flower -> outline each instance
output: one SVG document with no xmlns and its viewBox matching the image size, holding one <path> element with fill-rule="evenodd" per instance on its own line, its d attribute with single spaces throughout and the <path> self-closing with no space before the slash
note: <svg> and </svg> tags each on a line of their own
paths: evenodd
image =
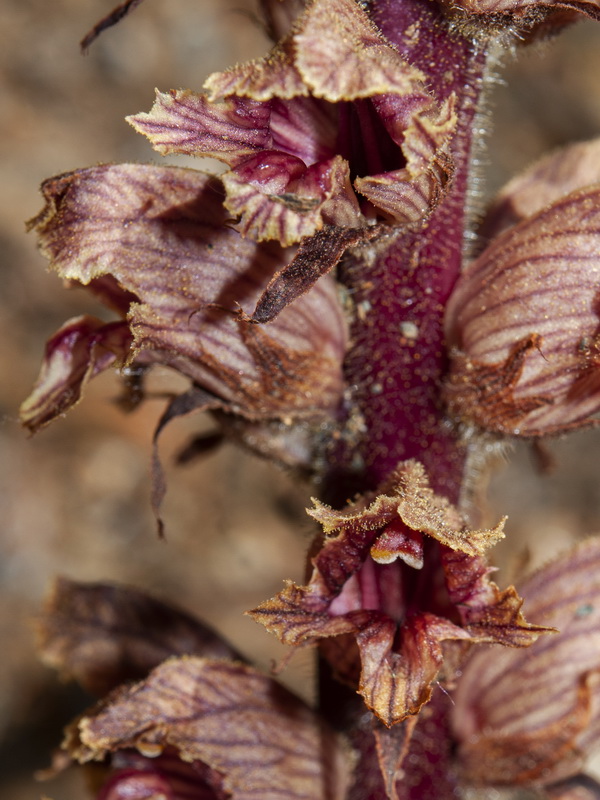
<svg viewBox="0 0 600 800">
<path fill-rule="evenodd" d="M 134 590 L 107 584 L 84 585 L 61 579 L 47 602 L 39 627 L 40 642 L 44 659 L 98 693 L 113 689 L 98 705 L 84 713 L 68 729 L 62 746 L 67 762 L 103 762 L 107 778 L 97 800 L 140 800 L 160 796 L 172 800 L 195 797 L 199 800 L 301 798 L 316 800 L 343 800 L 348 786 L 352 761 L 346 744 L 307 705 L 270 678 L 242 662 L 238 654 L 209 629 L 186 614 Z M 137 682 L 119 685 L 124 678 Z"/>
<path fill-rule="evenodd" d="M 239 231 L 258 240 L 275 239 L 288 246 L 328 226 L 363 227 L 378 217 L 402 224 L 423 219 L 435 205 L 451 168 L 444 149 L 456 125 L 453 95 L 439 105 L 426 90 L 424 73 L 412 66 L 392 47 L 366 14 L 353 0 L 317 0 L 309 5 L 291 29 L 265 58 L 211 76 L 205 83 L 206 95 L 185 90 L 158 95 L 153 111 L 129 118 L 135 129 L 145 134 L 159 152 L 211 156 L 224 162 L 231 168 L 222 175 L 226 207 L 239 221 Z M 324 264 L 323 271 L 334 265 Z"/>
<path fill-rule="evenodd" d="M 542 162 L 507 187 L 482 228 L 488 237 L 497 234 L 461 276 L 446 308 L 446 336 L 452 349 L 450 371 L 445 388 L 445 397 L 451 416 L 490 432 L 533 437 L 557 433 L 590 424 L 590 416 L 600 410 L 600 354 L 598 293 L 600 289 L 600 182 L 600 148 L 599 141 L 563 151 Z"/>
<path fill-rule="evenodd" d="M 520 611 L 522 602 L 512 587 L 502 591 L 489 579 L 489 571 L 482 556 L 485 549 L 503 537 L 503 522 L 491 530 L 471 530 L 455 507 L 430 489 L 423 466 L 412 461 L 400 464 L 385 486 L 342 511 L 336 511 L 316 501 L 310 515 L 323 525 L 324 541 L 312 561 L 313 571 L 307 586 L 290 583 L 279 595 L 263 603 L 250 614 L 286 644 L 298 646 L 319 642 L 337 677 L 357 688 L 368 706 L 388 728 L 417 713 L 431 695 L 431 685 L 442 666 L 444 641 L 492 641 L 514 646 L 528 645 L 547 629 L 526 623 Z"/>
<path fill-rule="evenodd" d="M 454 734 L 459 744 L 458 757 L 465 782 L 474 784 L 522 786 L 551 788 L 573 779 L 585 768 L 586 759 L 600 744 L 600 542 L 596 537 L 584 542 L 534 573 L 520 588 L 527 605 L 528 615 L 535 622 L 557 628 L 560 632 L 539 640 L 524 652 L 494 648 L 481 648 L 471 654 L 463 669 L 455 692 L 452 716 Z"/>
<path fill-rule="evenodd" d="M 155 363 L 168 366 L 190 379 L 190 390 L 173 398 L 159 424 L 154 438 L 172 418 L 200 409 L 213 411 L 226 432 L 269 457 L 311 473 L 318 460 L 324 430 L 346 417 L 342 365 L 348 342 L 346 316 L 328 273 L 349 249 L 426 218 L 443 195 L 452 167 L 446 148 L 456 126 L 455 95 L 450 89 L 439 103 L 427 90 L 423 73 L 403 58 L 353 0 L 314 0 L 266 58 L 208 78 L 206 95 L 185 90 L 159 95 L 152 111 L 129 119 L 162 152 L 218 157 L 230 168 L 218 178 L 187 169 L 139 165 L 101 166 L 62 175 L 43 184 L 46 207 L 30 224 L 54 270 L 72 285 L 85 286 L 119 318 L 109 321 L 87 315 L 70 320 L 49 340 L 38 382 L 21 408 L 21 421 L 32 433 L 78 403 L 89 379 L 113 365 L 138 382 Z M 153 505 L 157 514 L 165 487 L 156 451 L 153 474 Z M 137 4 L 127 2 L 95 27 L 92 38 Z M 291 20 L 274 15 L 273 26 L 286 27 Z"/>
</svg>

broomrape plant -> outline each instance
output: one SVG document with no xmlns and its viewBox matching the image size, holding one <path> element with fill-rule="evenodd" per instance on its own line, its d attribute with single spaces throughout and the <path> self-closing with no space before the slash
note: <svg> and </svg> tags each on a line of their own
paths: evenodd
<svg viewBox="0 0 600 800">
<path fill-rule="evenodd" d="M 592 538 L 529 577 L 520 588 L 499 588 L 492 579 L 487 552 L 504 535 L 502 522 L 483 528 L 472 487 L 485 452 L 515 436 L 535 440 L 594 424 L 600 407 L 600 140 L 578 144 L 551 155 L 508 184 L 478 222 L 472 212 L 474 156 L 483 135 L 480 110 L 502 49 L 553 34 L 582 15 L 600 20 L 598 0 L 370 0 L 262 0 L 262 16 L 275 44 L 264 57 L 208 77 L 202 90 L 159 92 L 152 110 L 128 119 L 158 152 L 214 157 L 227 167 L 220 177 L 172 166 L 108 165 L 78 170 L 44 182 L 45 207 L 30 224 L 53 269 L 70 284 L 85 286 L 115 314 L 110 323 L 88 315 L 70 319 L 48 342 L 39 379 L 21 410 L 23 425 L 34 432 L 77 403 L 92 376 L 116 366 L 143 399 L 145 374 L 160 363 L 188 378 L 188 389 L 171 399 L 154 434 L 152 502 L 158 521 L 165 488 L 157 437 L 171 419 L 208 410 L 228 437 L 312 481 L 318 496 L 309 512 L 317 530 L 304 585 L 292 583 L 249 613 L 285 644 L 318 650 L 320 688 L 314 709 L 253 667 L 203 624 L 134 590 L 59 580 L 45 610 L 40 630 L 43 656 L 101 699 L 67 729 L 62 762 L 101 762 L 106 771 L 99 800 L 197 799 L 430 800 L 464 796 L 473 787 L 523 787 L 549 798 L 599 797 L 600 789 L 585 773 L 586 758 L 600 739 L 600 543 Z M 128 0 L 99 23 L 85 45 L 142 1 Z"/>
</svg>

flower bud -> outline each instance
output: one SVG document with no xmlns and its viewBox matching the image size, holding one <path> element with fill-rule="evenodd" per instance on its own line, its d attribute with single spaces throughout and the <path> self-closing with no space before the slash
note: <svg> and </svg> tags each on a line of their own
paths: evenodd
<svg viewBox="0 0 600 800">
<path fill-rule="evenodd" d="M 444 392 L 449 411 L 458 420 L 492 432 L 533 437 L 556 433 L 591 423 L 589 417 L 600 409 L 600 346 L 598 304 L 600 284 L 600 186 L 594 186 L 571 193 L 515 225 L 493 240 L 460 278 L 447 307 L 446 336 L 451 349 L 451 366 Z"/>
</svg>

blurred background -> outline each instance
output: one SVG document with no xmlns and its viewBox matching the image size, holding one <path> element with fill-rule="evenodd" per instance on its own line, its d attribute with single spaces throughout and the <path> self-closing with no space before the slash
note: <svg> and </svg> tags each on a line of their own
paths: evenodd
<svg viewBox="0 0 600 800">
<path fill-rule="evenodd" d="M 149 507 L 149 444 L 162 404 L 152 401 L 126 416 L 111 403 L 119 389 L 112 375 L 94 381 L 83 404 L 31 440 L 18 428 L 17 409 L 36 377 L 45 339 L 69 317 L 97 309 L 83 293 L 64 290 L 58 278 L 48 275 L 23 222 L 40 211 L 39 182 L 51 175 L 101 162 L 157 161 L 148 143 L 124 122 L 124 115 L 151 108 L 154 88 L 200 88 L 207 73 L 263 53 L 266 46 L 251 0 L 150 0 L 81 55 L 77 44 L 90 27 L 113 7 L 115 0 L 4 0 L 0 5 L 0 338 L 0 646 L 0 796 L 16 800 L 46 796 L 61 800 L 86 797 L 76 771 L 42 786 L 31 775 L 48 764 L 50 749 L 59 742 L 62 726 L 88 703 L 76 689 L 64 685 L 36 660 L 32 623 L 55 574 L 86 580 L 116 580 L 147 589 L 186 608 L 210 622 L 265 668 L 282 653 L 273 639 L 241 614 L 278 590 L 283 578 L 300 579 L 311 530 L 303 510 L 310 492 L 270 466 L 229 446 L 186 468 L 171 470 L 164 512 L 168 539 L 159 542 Z M 582 21 L 557 39 L 506 58 L 505 84 L 496 86 L 489 104 L 488 194 L 542 153 L 571 141 L 600 135 L 600 26 Z M 574 539 L 600 531 L 599 434 L 586 432 L 549 445 L 559 464 L 552 476 L 539 475 L 527 446 L 519 447 L 491 481 L 490 514 L 509 513 L 509 541 L 497 548 L 502 577 L 512 577 L 527 551 L 533 564 L 544 560 Z M 173 425 L 163 438 L 165 462 L 191 431 L 211 428 L 211 421 L 198 416 Z M 309 657 L 299 656 L 282 677 L 310 698 L 312 677 Z M 155 378 L 166 386 L 172 379 L 166 373 Z"/>
</svg>

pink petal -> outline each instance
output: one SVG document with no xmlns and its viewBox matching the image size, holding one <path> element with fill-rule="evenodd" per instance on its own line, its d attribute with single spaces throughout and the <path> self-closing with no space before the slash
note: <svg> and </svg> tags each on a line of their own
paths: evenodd
<svg viewBox="0 0 600 800">
<path fill-rule="evenodd" d="M 105 323 L 95 317 L 81 316 L 68 321 L 47 343 L 40 374 L 31 393 L 20 407 L 20 420 L 31 432 L 35 432 L 78 403 L 87 382 L 96 375 L 112 366 L 122 365 L 127 361 L 132 341 L 128 325 L 124 322 Z"/>
</svg>

